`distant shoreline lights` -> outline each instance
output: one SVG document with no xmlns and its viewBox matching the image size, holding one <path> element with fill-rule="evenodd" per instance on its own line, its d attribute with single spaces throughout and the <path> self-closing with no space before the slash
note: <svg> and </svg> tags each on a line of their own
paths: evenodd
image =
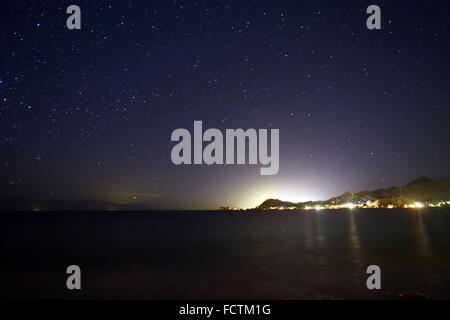
<svg viewBox="0 0 450 320">
<path fill-rule="evenodd" d="M 433 208 L 437 208 L 450 207 L 450 201 L 431 201 L 421 202 L 415 201 L 408 204 L 400 205 L 391 204 L 383 205 L 379 205 L 375 202 L 367 201 L 367 203 L 356 203 L 350 202 L 339 204 L 317 204 L 301 206 L 274 206 L 267 208 L 251 208 L 247 209 L 227 207 L 220 207 L 219 210 L 230 211 L 257 210 L 287 211 L 292 210 L 304 210 L 308 211 L 312 210 L 317 211 L 325 210 L 348 209 L 352 210 L 356 208 L 361 209 L 412 209 Z"/>
</svg>

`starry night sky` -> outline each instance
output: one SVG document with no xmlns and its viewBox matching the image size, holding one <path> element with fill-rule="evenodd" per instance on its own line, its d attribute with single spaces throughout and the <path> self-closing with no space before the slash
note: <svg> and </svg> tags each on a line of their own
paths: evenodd
<svg viewBox="0 0 450 320">
<path fill-rule="evenodd" d="M 449 1 L 112 1 L 77 1 L 10 2 L 1 23 L 0 104 L 0 175 L 1 197 L 17 196 L 50 199 L 96 199 L 122 203 L 137 201 L 168 208 L 216 208 L 221 205 L 252 207 L 271 197 L 295 201 L 325 199 L 345 192 L 402 185 L 421 175 L 437 178 L 450 175 L 450 147 L 449 120 L 450 68 Z M 203 128 L 280 128 L 280 170 L 276 176 L 259 176 L 260 165 L 174 166 L 169 153 L 175 144 L 169 140 L 175 128 L 185 128 L 193 132 L 193 120 L 203 120 Z M 381 7 L 382 30 L 366 29 L 366 7 L 374 3 Z M 66 29 L 66 7 L 72 4 L 80 5 L 82 30 Z"/>
</svg>

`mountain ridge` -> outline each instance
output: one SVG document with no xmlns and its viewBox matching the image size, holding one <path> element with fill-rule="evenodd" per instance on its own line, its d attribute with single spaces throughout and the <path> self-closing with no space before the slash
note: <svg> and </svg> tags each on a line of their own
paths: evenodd
<svg viewBox="0 0 450 320">
<path fill-rule="evenodd" d="M 432 179 L 423 176 L 409 182 L 403 186 L 377 189 L 373 191 L 369 191 L 365 190 L 354 193 L 347 191 L 340 195 L 326 200 L 299 202 L 298 203 L 271 198 L 266 200 L 257 207 L 257 209 L 268 209 L 276 207 L 303 208 L 316 205 L 337 205 L 350 202 L 361 203 L 369 201 L 373 202 L 377 201 L 382 205 L 392 204 L 396 206 L 401 206 L 420 201 L 437 201 L 450 200 L 450 177 L 436 179 Z"/>
</svg>

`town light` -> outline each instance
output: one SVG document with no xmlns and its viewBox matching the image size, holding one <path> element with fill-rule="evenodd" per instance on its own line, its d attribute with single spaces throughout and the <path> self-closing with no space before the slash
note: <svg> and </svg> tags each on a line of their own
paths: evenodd
<svg viewBox="0 0 450 320">
<path fill-rule="evenodd" d="M 420 202 L 415 202 L 414 204 L 416 208 L 423 208 L 424 206 L 424 204 Z"/>
</svg>

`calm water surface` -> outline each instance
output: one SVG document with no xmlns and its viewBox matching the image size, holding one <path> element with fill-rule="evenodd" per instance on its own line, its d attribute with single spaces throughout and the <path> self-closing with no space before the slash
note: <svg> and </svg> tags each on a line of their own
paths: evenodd
<svg viewBox="0 0 450 320">
<path fill-rule="evenodd" d="M 2 252 L 0 290 L 0 298 L 62 298 L 217 299 L 367 299 L 392 298 L 401 293 L 419 293 L 432 298 L 450 298 L 450 209 L 407 210 L 403 209 L 353 209 L 355 210 L 306 211 L 275 213 L 262 212 L 244 213 L 199 212 L 45 213 L 0 213 L 0 248 Z M 67 265 L 78 264 L 82 270 L 82 291 L 68 291 L 65 286 Z M 380 265 L 382 273 L 382 290 L 370 291 L 366 288 L 366 267 L 372 264 Z"/>
</svg>

